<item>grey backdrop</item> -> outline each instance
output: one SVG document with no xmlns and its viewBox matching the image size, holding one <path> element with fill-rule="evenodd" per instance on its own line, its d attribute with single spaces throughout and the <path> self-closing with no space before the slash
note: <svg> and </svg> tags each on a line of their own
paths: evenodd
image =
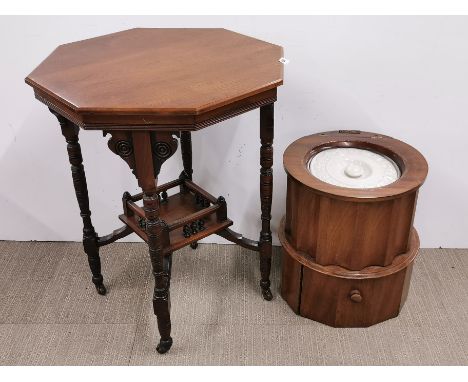
<svg viewBox="0 0 468 382">
<path fill-rule="evenodd" d="M 416 147 L 426 156 L 430 167 L 429 177 L 420 192 L 416 221 L 423 247 L 468 247 L 467 165 L 465 143 L 468 137 L 468 49 L 468 17 L 350 16 L 285 17 L 241 17 L 229 16 L 207 17 L 141 17 L 56 16 L 52 17 L 2 17 L 0 21 L 0 41 L 2 52 L 0 77 L 2 114 L 0 144 L 0 240 L 81 240 L 81 223 L 73 191 L 64 142 L 57 122 L 44 105 L 34 99 L 32 90 L 24 82 L 24 77 L 52 51 L 57 45 L 138 26 L 151 27 L 223 27 L 283 46 L 288 63 L 285 67 L 285 85 L 280 88 L 276 110 L 273 222 L 273 231 L 277 228 L 285 207 L 286 178 L 282 165 L 282 153 L 288 144 L 302 136 L 329 129 L 358 129 L 378 132 L 399 138 Z M 224 195 L 228 202 L 228 213 L 235 223 L 234 228 L 255 239 L 260 228 L 258 186 L 259 161 L 258 112 L 251 112 L 193 134 L 195 180 L 215 195 Z M 123 191 L 138 192 L 137 185 L 126 164 L 107 149 L 106 140 L 99 132 L 82 132 L 81 138 L 95 227 L 102 235 L 120 225 L 117 216 L 121 211 L 121 195 Z M 161 176 L 161 182 L 180 174 L 180 153 L 167 162 Z M 206 242 L 222 242 L 221 238 L 212 235 Z M 127 240 L 140 240 L 133 234 Z"/>
</svg>

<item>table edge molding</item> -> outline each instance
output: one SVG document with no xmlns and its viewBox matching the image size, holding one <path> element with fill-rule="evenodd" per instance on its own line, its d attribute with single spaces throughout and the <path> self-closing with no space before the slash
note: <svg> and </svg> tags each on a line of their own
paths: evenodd
<svg viewBox="0 0 468 382">
<path fill-rule="evenodd" d="M 119 115 L 118 113 L 100 114 L 100 117 L 108 115 L 116 122 L 100 123 L 86 122 L 85 114 L 80 114 L 57 102 L 54 102 L 39 90 L 35 90 L 35 98 L 76 125 L 86 130 L 133 130 L 131 131 L 144 130 L 173 131 L 196 131 L 218 123 L 277 101 L 277 88 L 273 88 L 265 92 L 244 98 L 232 104 L 229 104 L 211 111 L 197 115 L 183 115 L 161 116 L 162 122 L 157 124 L 157 122 L 145 124 L 119 123 L 119 119 L 128 117 L 128 115 Z M 86 117 L 92 116 L 97 114 L 89 113 Z M 152 118 L 159 116 L 155 113 Z M 135 117 L 140 116 L 135 113 Z"/>
</svg>

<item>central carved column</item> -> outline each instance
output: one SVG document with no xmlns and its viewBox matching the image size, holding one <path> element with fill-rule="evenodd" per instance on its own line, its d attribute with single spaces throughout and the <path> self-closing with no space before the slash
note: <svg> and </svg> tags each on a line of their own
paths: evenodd
<svg viewBox="0 0 468 382">
<path fill-rule="evenodd" d="M 165 353 L 172 347 L 169 291 L 170 287 L 171 254 L 164 255 L 164 248 L 169 245 L 169 231 L 166 222 L 160 218 L 160 198 L 157 192 L 157 179 L 163 163 L 174 154 L 177 148 L 177 140 L 172 137 L 173 133 L 159 133 L 144 131 L 127 132 L 109 131 L 112 136 L 108 143 L 109 148 L 127 162 L 136 177 L 143 192 L 143 207 L 148 246 L 155 282 L 153 297 L 153 309 L 157 318 L 158 328 L 161 338 L 157 348 L 158 353 Z"/>
</svg>

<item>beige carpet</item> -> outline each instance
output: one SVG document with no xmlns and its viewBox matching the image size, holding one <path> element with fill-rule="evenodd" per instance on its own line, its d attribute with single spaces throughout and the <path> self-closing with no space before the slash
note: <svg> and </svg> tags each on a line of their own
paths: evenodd
<svg viewBox="0 0 468 382">
<path fill-rule="evenodd" d="M 151 310 L 151 292 L 153 283 L 145 244 L 118 243 L 102 248 L 103 272 L 109 295 L 98 296 L 90 280 L 86 259 L 79 243 L 0 242 L 0 365 L 468 365 L 468 250 L 424 249 L 417 259 L 408 300 L 399 317 L 366 329 L 334 329 L 295 315 L 278 294 L 281 250 L 275 248 L 272 275 L 275 298 L 271 303 L 261 300 L 258 284 L 259 273 L 256 254 L 233 245 L 200 245 L 198 250 L 184 249 L 174 254 L 172 290 L 173 346 L 169 353 L 160 356 L 155 350 L 157 336 L 155 319 Z"/>
</svg>

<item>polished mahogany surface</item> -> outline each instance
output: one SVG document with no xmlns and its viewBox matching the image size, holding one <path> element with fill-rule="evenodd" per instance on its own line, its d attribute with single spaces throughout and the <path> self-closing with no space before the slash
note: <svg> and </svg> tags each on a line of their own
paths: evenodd
<svg viewBox="0 0 468 382">
<path fill-rule="evenodd" d="M 270 277 L 272 250 L 271 214 L 273 183 L 273 169 L 274 103 L 277 97 L 277 88 L 283 82 L 282 47 L 223 29 L 133 29 L 60 46 L 25 79 L 33 87 L 35 96 L 57 117 L 65 139 L 75 192 L 83 222 L 83 244 L 97 292 L 104 296 L 107 292 L 101 270 L 99 249 L 134 232 L 146 241 L 155 282 L 152 301 L 160 338 L 156 351 L 166 353 L 172 347 L 170 300 L 170 286 L 173 252 L 185 246 L 196 249 L 200 239 L 212 234 L 220 235 L 227 240 L 260 253 L 260 286 L 263 299 L 272 300 Z M 222 196 L 215 197 L 193 181 L 191 131 L 200 129 L 255 109 L 259 109 L 259 165 L 261 224 L 258 240 L 249 239 L 229 228 L 233 223 L 228 217 L 227 200 Z M 99 236 L 92 225 L 87 183 L 79 139 L 80 128 L 100 130 L 109 137 L 107 145 L 112 152 L 124 160 L 137 180 L 142 192 L 134 195 L 124 191 L 122 198 L 123 213 L 119 217 L 125 225 L 104 236 Z M 177 178 L 165 184 L 158 184 L 158 177 L 164 163 L 175 154 L 179 146 L 181 150 L 183 170 Z"/>
<path fill-rule="evenodd" d="M 397 316 L 407 296 L 413 262 L 419 249 L 419 241 L 413 224 L 418 192 L 428 173 L 428 164 L 419 152 L 404 142 L 376 133 L 342 130 L 320 133 L 303 137 L 292 143 L 284 152 L 284 166 L 288 175 L 287 184 L 286 215 L 278 232 L 283 248 L 284 258 L 282 272 L 282 296 L 297 314 L 336 327 L 366 327 Z M 341 187 L 321 180 L 309 172 L 307 163 L 315 154 L 332 147 L 352 147 L 374 151 L 391 158 L 398 166 L 402 176 L 386 186 L 365 189 Z"/>
<path fill-rule="evenodd" d="M 85 129 L 113 125 L 137 126 L 168 125 L 197 125 L 193 130 L 213 123 L 200 124 L 202 120 L 221 118 L 224 114 L 233 112 L 231 108 L 246 110 L 276 101 L 276 88 L 283 82 L 283 65 L 279 61 L 283 54 L 282 47 L 224 29 L 165 29 L 137 28 L 59 46 L 26 78 L 26 82 L 34 88 L 36 97 L 50 107 Z"/>
</svg>

